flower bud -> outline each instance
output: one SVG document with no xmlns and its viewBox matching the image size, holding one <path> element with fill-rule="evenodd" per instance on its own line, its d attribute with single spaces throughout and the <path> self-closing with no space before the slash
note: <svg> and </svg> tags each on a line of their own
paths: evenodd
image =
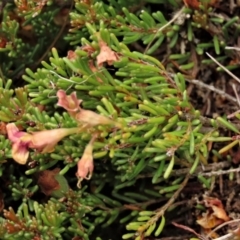
<svg viewBox="0 0 240 240">
<path fill-rule="evenodd" d="M 93 160 L 93 156 L 92 152 L 93 148 L 92 144 L 88 144 L 85 149 L 81 159 L 78 161 L 77 168 L 78 166 L 76 175 L 78 178 L 85 179 L 89 180 L 91 178 L 94 167 Z"/>
<path fill-rule="evenodd" d="M 91 140 L 87 146 L 86 146 L 83 154 L 81 159 L 78 162 L 77 166 L 77 170 L 76 175 L 79 180 L 77 185 L 80 189 L 80 184 L 83 179 L 85 179 L 89 180 L 91 177 L 94 169 L 93 154 L 93 142 L 95 141 L 95 137 L 97 136 L 93 136 Z"/>
</svg>

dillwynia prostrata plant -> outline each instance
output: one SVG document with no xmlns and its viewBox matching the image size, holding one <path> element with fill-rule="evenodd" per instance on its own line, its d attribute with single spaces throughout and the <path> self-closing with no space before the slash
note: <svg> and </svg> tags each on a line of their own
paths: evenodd
<svg viewBox="0 0 240 240">
<path fill-rule="evenodd" d="M 1 162 L 0 170 L 2 185 L 0 202 L 1 210 L 6 206 L 10 210 L 4 210 L 0 230 L 0 239 L 9 239 L 104 239 L 116 237 L 117 232 L 111 233 L 111 226 L 118 226 L 119 238 L 139 240 L 149 236 L 157 236 L 164 232 L 164 226 L 168 218 L 167 211 L 200 164 L 207 165 L 211 148 L 213 142 L 230 142 L 230 144 L 217 145 L 213 152 L 216 156 L 238 144 L 239 127 L 229 122 L 223 117 L 209 119 L 202 117 L 189 101 L 185 81 L 194 71 L 195 58 L 202 56 L 202 63 L 213 63 L 202 54 L 207 50 L 217 55 L 218 61 L 226 61 L 231 54 L 224 47 L 237 39 L 239 29 L 239 20 L 235 17 L 226 20 L 220 15 L 214 13 L 215 1 L 195 1 L 196 5 L 192 5 L 187 1 L 144 1 L 139 6 L 139 1 L 92 1 L 88 0 L 64 1 L 17 1 L 2 5 L 1 42 L 1 56 L 4 60 L 1 64 L 0 114 L 1 126 L 0 158 Z M 198 180 L 204 187 L 209 188 L 211 183 L 209 179 L 199 175 Z M 153 12 L 148 9 L 155 4 L 165 10 Z M 232 137 L 220 136 L 220 129 L 229 131 Z M 167 49 L 167 59 L 162 63 L 158 53 L 165 54 Z M 210 41 L 200 37 L 202 33 L 210 34 Z M 238 67 L 228 61 L 226 65 L 229 69 Z M 171 11 L 173 20 L 164 12 Z M 26 82 L 17 86 L 20 78 Z M 60 18 L 64 18 L 64 23 L 59 23 Z M 177 170 L 183 170 L 181 174 L 176 174 Z M 49 61 L 45 54 L 50 54 Z M 67 47 L 68 54 L 63 53 Z M 61 43 L 55 45 L 57 39 Z M 49 198 L 44 198 L 41 192 Z"/>
</svg>

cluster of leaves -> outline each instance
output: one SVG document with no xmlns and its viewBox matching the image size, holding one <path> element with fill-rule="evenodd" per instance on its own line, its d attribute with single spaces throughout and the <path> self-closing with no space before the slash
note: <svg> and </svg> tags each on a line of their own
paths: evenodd
<svg viewBox="0 0 240 240">
<path fill-rule="evenodd" d="M 10 210 L 4 210 L 0 230 L 0 239 L 85 239 L 104 239 L 112 224 L 119 224 L 127 229 L 121 230 L 122 238 L 139 240 L 149 236 L 160 236 L 167 220 L 166 212 L 188 180 L 190 175 L 194 175 L 200 163 L 207 166 L 212 143 L 230 141 L 230 144 L 220 149 L 220 153 L 226 151 L 238 143 L 238 138 L 232 143 L 232 137 L 222 137 L 219 130 L 224 129 L 236 135 L 240 133 L 238 128 L 223 117 L 208 119 L 201 116 L 191 103 L 186 88 L 186 75 L 195 78 L 197 71 L 198 59 L 202 56 L 201 63 L 208 64 L 212 62 L 203 55 L 206 49 L 217 56 L 218 61 L 228 61 L 227 68 L 233 69 L 239 66 L 233 62 L 235 56 L 224 48 L 227 44 L 234 45 L 238 36 L 240 23 L 237 17 L 229 19 L 215 11 L 218 1 L 192 1 L 152 0 L 140 2 L 136 0 L 129 1 L 117 0 L 101 1 L 88 0 L 62 1 L 36 1 L 32 0 L 6 4 L 2 10 L 2 14 L 0 52 L 5 61 L 0 66 L 1 81 L 0 96 L 1 141 L 0 146 L 0 172 L 3 189 L 1 209 L 7 206 Z M 20 167 L 11 161 L 11 144 L 7 137 L 5 125 L 10 122 L 16 123 L 19 128 L 29 132 L 49 129 L 77 127 L 78 123 L 67 113 L 56 106 L 57 101 L 56 92 L 61 89 L 70 92 L 76 91 L 78 97 L 83 100 L 82 106 L 107 117 L 120 124 L 121 128 L 101 125 L 92 127 L 83 133 L 73 135 L 64 139 L 56 147 L 53 153 L 40 153 L 31 151 L 28 165 Z M 94 143 L 94 173 L 90 182 L 83 182 L 80 191 L 76 186 L 76 165 L 93 133 L 97 133 L 98 137 Z M 61 57 L 57 46 L 46 53 L 52 56 L 44 62 L 45 51 L 55 44 L 55 36 L 60 30 L 59 19 L 68 12 L 70 17 L 70 26 L 63 39 L 70 45 L 67 56 Z M 17 83 L 7 78 L 14 78 L 25 68 L 25 72 L 19 76 L 25 81 L 24 87 L 17 87 Z M 198 180 L 206 188 L 210 188 L 211 180 L 199 175 Z M 149 8 L 155 5 L 165 10 L 155 12 Z M 205 42 L 203 32 L 211 36 L 211 41 Z M 161 62 L 159 56 L 163 53 L 168 56 Z M 184 169 L 188 171 L 177 175 L 175 171 Z M 213 154 L 219 157 L 218 149 L 214 149 Z M 166 15 L 167 10 L 172 12 L 172 16 Z M 34 42 L 25 36 L 26 31 Z M 42 66 L 36 69 L 41 61 Z M 47 201 L 42 195 L 47 195 Z M 224 215 L 224 220 L 229 219 Z"/>
</svg>

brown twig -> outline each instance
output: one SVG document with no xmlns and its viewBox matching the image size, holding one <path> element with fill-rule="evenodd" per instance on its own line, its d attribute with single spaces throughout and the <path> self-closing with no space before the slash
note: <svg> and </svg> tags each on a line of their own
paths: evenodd
<svg viewBox="0 0 240 240">
<path fill-rule="evenodd" d="M 213 57 L 208 53 L 206 51 L 207 56 L 210 58 L 220 67 L 229 75 L 239 83 L 240 83 L 240 79 L 235 75 L 231 72 L 225 67 L 221 64 Z"/>
<path fill-rule="evenodd" d="M 183 235 L 179 237 L 175 236 L 176 237 L 164 237 L 162 238 L 163 237 L 159 238 L 154 238 L 154 240 L 188 240 L 192 237 L 189 235 Z M 150 238 L 146 238 L 145 240 L 150 240 Z"/>
<path fill-rule="evenodd" d="M 240 221 L 240 219 L 233 219 L 235 220 L 231 220 L 220 225 L 215 228 L 210 232 L 209 232 L 207 236 L 208 238 L 215 232 L 225 226 L 233 223 L 239 223 Z M 230 233 L 221 237 L 216 239 L 217 240 L 229 240 L 232 239 L 230 240 L 234 239 L 232 238 L 235 231 L 239 230 L 237 228 L 234 232 L 233 230 L 233 233 Z"/>
<path fill-rule="evenodd" d="M 214 173 L 218 173 L 215 175 L 220 175 L 218 170 L 217 172 L 216 170 L 225 168 L 230 167 L 231 163 L 228 161 L 224 161 L 218 163 L 208 164 L 207 166 L 201 167 L 203 166 L 198 166 L 195 171 L 190 177 L 194 177 L 200 175 L 205 175 L 205 174 L 210 176 L 214 175 Z M 188 174 L 190 170 L 190 168 L 181 168 L 183 169 L 172 170 L 171 176 L 182 176 Z M 153 174 L 146 174 L 142 175 L 137 176 L 140 178 L 154 177 L 153 176 Z M 225 171 L 223 171 L 224 173 L 225 175 Z M 234 171 L 238 172 L 237 170 Z M 213 174 L 211 175 L 212 172 Z M 227 171 L 229 171 L 228 169 Z"/>
<path fill-rule="evenodd" d="M 220 95 L 224 97 L 228 100 L 234 103 L 234 104 L 238 103 L 237 99 L 234 97 L 228 94 L 224 91 L 213 86 L 214 85 L 205 84 L 202 80 L 196 79 L 190 79 L 190 78 L 185 76 L 185 80 L 190 83 L 192 83 L 200 87 L 207 89 Z M 171 73 L 167 72 L 165 73 L 173 78 L 176 74 Z"/>
<path fill-rule="evenodd" d="M 190 177 L 190 174 L 187 174 L 184 180 L 177 191 L 176 191 L 163 207 L 160 208 L 156 210 L 156 214 L 147 222 L 143 230 L 143 231 L 153 224 L 159 220 L 159 218 L 163 216 L 165 212 L 175 201 L 178 197 L 181 192 L 186 185 Z M 140 232 L 140 236 L 142 233 L 143 232 Z"/>
<path fill-rule="evenodd" d="M 205 173 L 200 173 L 200 175 L 205 176 L 209 176 L 207 177 L 214 176 L 218 176 L 231 173 L 236 173 L 240 172 L 240 167 L 238 168 L 231 169 L 225 170 L 221 170 L 221 169 L 218 171 L 213 171 Z"/>
</svg>

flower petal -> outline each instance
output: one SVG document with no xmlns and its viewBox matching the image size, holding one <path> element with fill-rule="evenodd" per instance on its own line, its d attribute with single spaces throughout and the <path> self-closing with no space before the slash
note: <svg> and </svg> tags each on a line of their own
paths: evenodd
<svg viewBox="0 0 240 240">
<path fill-rule="evenodd" d="M 28 146 L 22 143 L 20 142 L 22 141 L 17 141 L 19 142 L 13 143 L 12 148 L 12 158 L 17 162 L 22 165 L 26 164 L 29 154 L 29 152 L 27 147 Z"/>
<path fill-rule="evenodd" d="M 82 101 L 81 99 L 77 99 L 77 97 L 76 92 L 73 92 L 69 95 L 68 96 L 64 90 L 59 90 L 57 93 L 58 101 L 57 105 L 62 107 L 68 111 L 70 115 L 71 114 L 78 112 L 81 109 L 80 106 L 79 106 Z"/>
<path fill-rule="evenodd" d="M 24 131 L 19 131 L 19 130 L 15 124 L 16 123 L 10 123 L 6 125 L 6 126 L 8 137 L 9 140 L 14 143 L 19 141 L 19 139 L 23 136 L 27 134 L 28 133 L 22 132 Z"/>
<path fill-rule="evenodd" d="M 99 42 L 100 48 L 100 52 L 97 57 L 97 66 L 103 66 L 103 63 L 106 62 L 109 64 L 107 65 L 112 65 L 113 63 L 119 59 L 119 58 L 116 52 L 112 51 L 110 47 L 108 47 L 106 43 L 104 41 L 100 40 Z"/>
</svg>

